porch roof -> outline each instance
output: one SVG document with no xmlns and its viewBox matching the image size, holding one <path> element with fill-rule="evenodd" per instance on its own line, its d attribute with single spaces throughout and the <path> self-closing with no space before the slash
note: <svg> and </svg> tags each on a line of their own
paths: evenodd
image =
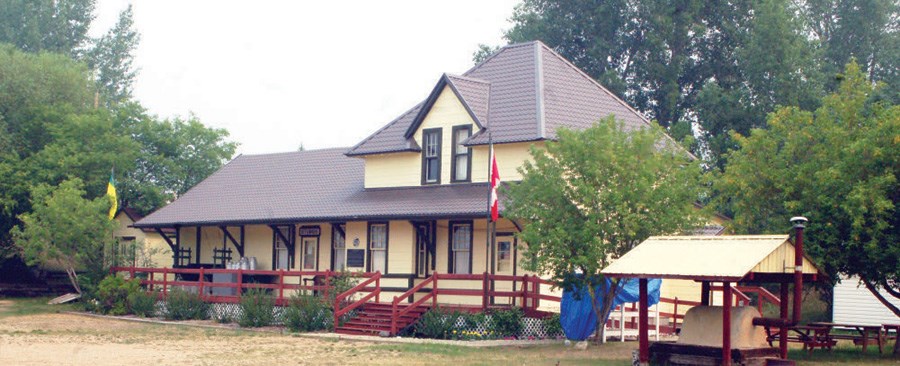
<svg viewBox="0 0 900 366">
<path fill-rule="evenodd" d="M 376 189 L 364 189 L 364 161 L 344 156 L 345 148 L 319 150 L 257 155 L 242 155 L 236 158 L 173 202 L 136 222 L 135 227 L 169 227 L 173 226 L 255 224 L 324 221 L 348 221 L 355 220 L 477 217 L 487 214 L 487 184 L 472 184 Z"/>
</svg>

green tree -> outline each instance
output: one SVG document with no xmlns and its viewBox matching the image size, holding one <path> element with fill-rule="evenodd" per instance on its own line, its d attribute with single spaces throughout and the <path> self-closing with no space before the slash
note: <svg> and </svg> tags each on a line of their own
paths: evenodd
<svg viewBox="0 0 900 366">
<path fill-rule="evenodd" d="M 657 127 L 627 133 L 611 116 L 588 129 L 576 132 L 564 129 L 558 131 L 558 140 L 546 143 L 546 149 L 531 148 L 532 162 L 526 162 L 520 169 L 522 181 L 508 186 L 504 215 L 525 224 L 519 238 L 528 244 L 523 253 L 524 264 L 531 270 L 551 276 L 555 285 L 564 288 L 588 289 L 598 319 L 605 319 L 610 310 L 609 306 L 617 291 L 611 291 L 601 298 L 593 290 L 603 280 L 600 270 L 650 236 L 683 232 L 701 223 L 693 204 L 701 194 L 701 167 L 678 147 L 660 141 L 667 141 L 662 130 Z M 612 279 L 614 289 L 618 289 L 618 280 Z"/>
<path fill-rule="evenodd" d="M 64 54 L 77 59 L 89 43 L 88 31 L 94 18 L 95 0 L 4 0 L 0 7 L 0 43 L 9 43 L 24 51 L 36 53 L 42 51 Z"/>
<path fill-rule="evenodd" d="M 134 52 L 140 40 L 140 34 L 134 29 L 132 5 L 130 5 L 120 13 L 118 22 L 107 33 L 97 40 L 87 56 L 89 66 L 95 72 L 97 84 L 104 101 L 108 105 L 115 105 L 130 99 L 132 91 L 132 86 L 137 72 L 133 66 Z"/>
<path fill-rule="evenodd" d="M 880 97 L 878 91 L 883 85 L 873 85 L 854 61 L 847 65 L 837 92 L 824 98 L 822 106 L 813 112 L 794 107 L 783 107 L 769 116 L 768 129 L 753 129 L 748 137 L 734 136 L 740 148 L 729 155 L 729 164 L 714 185 L 717 195 L 715 203 L 720 210 L 734 212 L 734 232 L 750 234 L 785 231 L 788 217 L 802 215 L 811 219 L 807 227 L 809 252 L 835 280 L 841 274 L 858 276 L 870 291 L 899 317 L 900 310 L 886 301 L 875 289 L 882 288 L 900 299 L 900 217 L 896 210 L 900 192 L 897 176 L 900 165 L 900 107 Z"/>
<path fill-rule="evenodd" d="M 115 222 L 108 219 L 109 201 L 104 196 L 93 200 L 87 199 L 80 180 L 76 179 L 66 180 L 56 187 L 43 184 L 32 188 L 32 212 L 21 215 L 22 228 L 15 227 L 12 232 L 15 242 L 22 250 L 23 255 L 29 265 L 61 266 L 65 268 L 75 290 L 81 293 L 81 288 L 76 272 L 82 270 L 95 274 L 105 272 L 102 253 L 105 247 L 113 242 L 112 232 L 116 226 Z"/>
</svg>

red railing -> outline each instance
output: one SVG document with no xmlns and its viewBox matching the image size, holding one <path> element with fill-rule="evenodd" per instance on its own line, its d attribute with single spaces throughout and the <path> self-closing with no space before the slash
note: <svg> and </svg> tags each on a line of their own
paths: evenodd
<svg viewBox="0 0 900 366">
<path fill-rule="evenodd" d="M 755 293 L 757 296 L 757 307 L 760 314 L 763 314 L 763 307 L 764 303 L 769 303 L 776 306 L 776 307 L 780 307 L 781 302 L 779 298 L 764 288 L 760 287 L 737 286 L 734 288 L 743 293 Z"/>
<path fill-rule="evenodd" d="M 330 279 L 338 273 L 331 271 L 298 271 L 276 270 L 211 269 L 205 268 L 152 268 L 130 267 L 112 267 L 111 273 L 125 272 L 129 273 L 131 278 L 142 277 L 141 283 L 149 290 L 157 292 L 161 298 L 166 298 L 172 286 L 181 287 L 196 288 L 199 295 L 204 301 L 222 303 L 240 303 L 240 294 L 247 289 L 268 289 L 274 291 L 276 305 L 283 306 L 288 305 L 289 296 L 285 297 L 285 291 L 322 291 L 326 297 L 330 289 Z M 215 274 L 235 274 L 235 282 L 215 282 L 207 280 L 205 276 Z M 235 289 L 235 295 L 214 295 L 209 292 L 217 288 L 228 288 Z M 197 281 L 190 281 L 175 279 L 170 281 L 169 277 L 179 275 L 197 275 Z M 353 277 L 369 278 L 375 275 L 368 273 L 351 273 Z M 253 282 L 257 280 L 265 280 L 269 283 Z M 289 282 L 290 278 L 296 278 L 296 283 Z"/>
<path fill-rule="evenodd" d="M 437 306 L 437 273 L 433 273 L 431 277 L 411 288 L 399 296 L 395 296 L 392 302 L 391 335 L 395 335 L 398 330 L 397 324 L 400 318 L 408 313 L 412 310 L 430 300 L 432 301 L 432 306 Z M 430 283 L 431 285 L 431 291 L 424 296 L 402 309 L 397 309 L 400 302 L 411 297 L 412 295 L 421 290 Z"/>
<path fill-rule="evenodd" d="M 380 272 L 376 272 L 370 278 L 358 284 L 352 288 L 342 293 L 336 295 L 334 302 L 334 321 L 333 326 L 338 328 L 339 318 L 367 302 L 374 297 L 376 303 L 379 302 L 380 292 L 381 294 L 380 280 L 382 276 Z M 358 292 L 362 292 L 363 291 L 369 291 L 368 295 L 364 296 L 358 300 L 349 304 L 345 307 L 341 308 L 341 304 L 345 299 L 350 298 Z M 368 286 L 374 283 L 375 284 L 374 288 L 369 288 Z"/>
</svg>

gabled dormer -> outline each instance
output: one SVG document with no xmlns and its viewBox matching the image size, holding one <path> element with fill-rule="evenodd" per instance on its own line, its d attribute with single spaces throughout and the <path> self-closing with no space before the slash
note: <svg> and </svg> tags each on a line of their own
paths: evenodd
<svg viewBox="0 0 900 366">
<path fill-rule="evenodd" d="M 414 107 L 349 150 L 345 155 L 363 158 L 365 162 L 365 188 L 453 185 L 487 182 L 488 143 L 493 142 L 501 176 L 506 182 L 520 179 L 517 169 L 529 158 L 529 147 L 543 145 L 544 141 L 555 139 L 556 130 L 561 127 L 576 129 L 586 128 L 612 113 L 629 129 L 643 128 L 650 125 L 649 121 L 584 73 L 540 41 L 506 46 L 462 75 L 442 75 L 426 100 Z"/>
</svg>

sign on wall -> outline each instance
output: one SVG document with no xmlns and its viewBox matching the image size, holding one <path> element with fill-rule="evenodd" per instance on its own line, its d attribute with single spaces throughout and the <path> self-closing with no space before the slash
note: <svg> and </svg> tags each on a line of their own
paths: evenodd
<svg viewBox="0 0 900 366">
<path fill-rule="evenodd" d="M 347 249 L 347 267 L 361 268 L 365 266 L 365 249 Z"/>
<path fill-rule="evenodd" d="M 320 236 L 321 231 L 319 226 L 302 226 L 304 227 L 300 227 L 298 232 L 299 236 Z"/>
</svg>

